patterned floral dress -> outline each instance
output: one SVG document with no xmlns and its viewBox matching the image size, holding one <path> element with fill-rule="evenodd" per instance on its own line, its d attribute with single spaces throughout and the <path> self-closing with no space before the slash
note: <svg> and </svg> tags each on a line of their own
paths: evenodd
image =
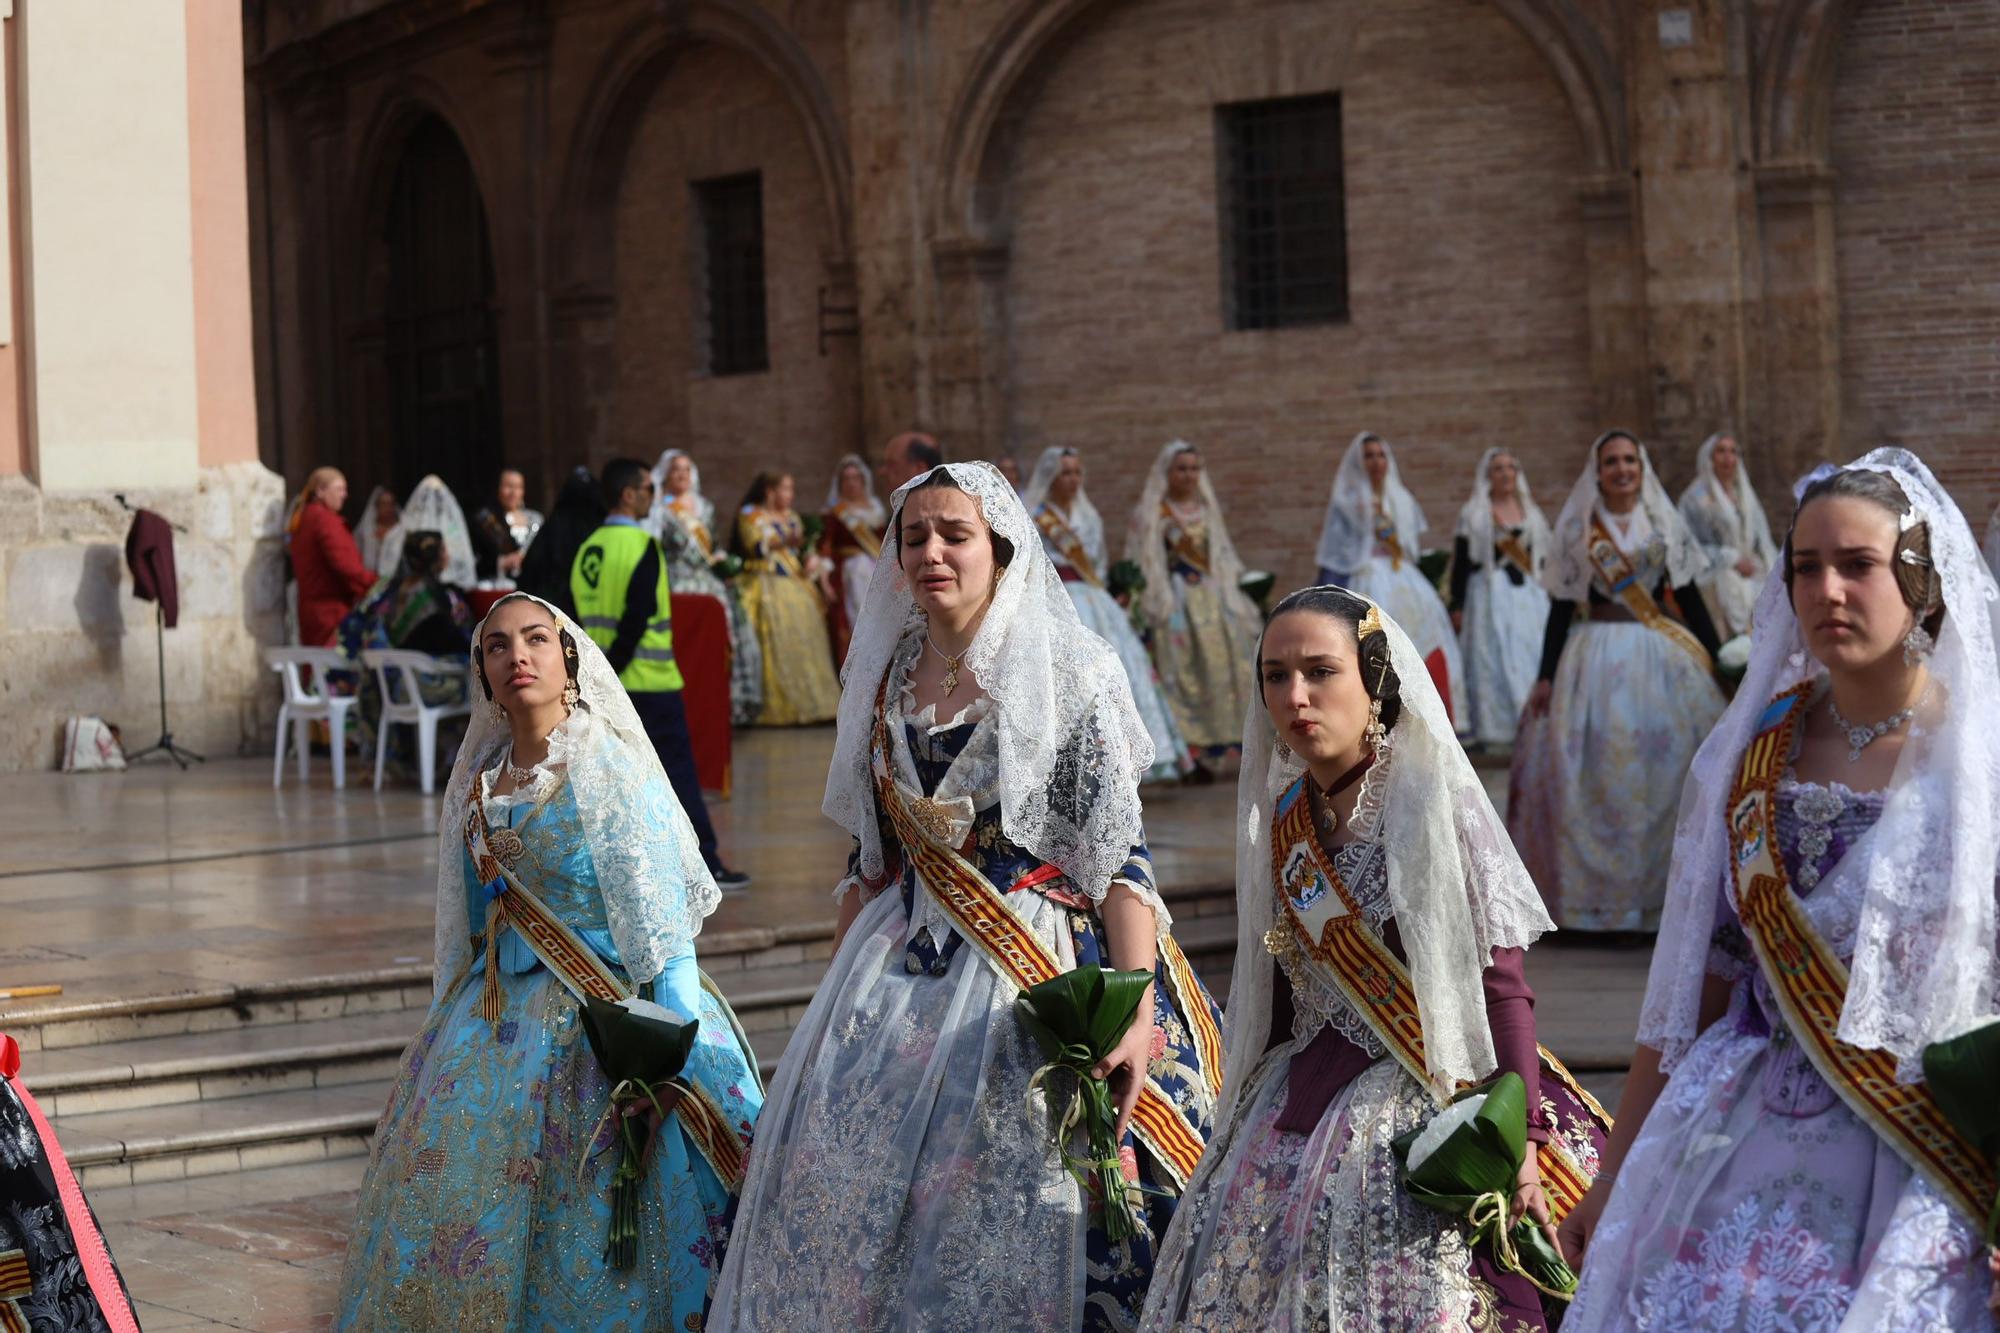
<svg viewBox="0 0 2000 1333">
<path fill-rule="evenodd" d="M 609 1089 L 580 1024 L 577 1001 L 511 929 L 497 948 L 504 1010 L 497 1023 L 480 1017 L 483 954 L 441 989 L 424 1026 L 403 1057 L 403 1069 L 377 1133 L 343 1277 L 335 1325 L 346 1330 L 699 1329 L 728 1234 L 731 1193 L 675 1117 L 656 1136 L 642 1200 L 638 1265 L 628 1272 L 609 1268 L 602 1258 L 609 1220 L 609 1183 L 619 1155 L 599 1128 Z M 484 797 L 489 824 L 515 829 L 524 849 L 515 873 L 608 964 L 621 967 L 567 779 L 534 796 Z M 762 1098 L 756 1074 L 727 1010 L 703 984 L 690 953 L 670 962 L 655 997 L 668 1008 L 700 1018 L 700 1036 L 684 1076 L 701 1085 L 747 1138 Z M 484 893 L 467 857 L 470 920 L 484 922 Z"/>
<path fill-rule="evenodd" d="M 1156 1243 L 1174 1212 L 1173 1182 L 1143 1146 L 1137 1152 L 1140 1181 L 1151 1188 L 1139 1237 L 1113 1245 L 1104 1235 L 1101 1208 L 1051 1154 L 1043 1100 L 1028 1085 L 1044 1059 L 1012 1010 L 1018 990 L 954 930 L 913 869 L 906 869 L 862 908 L 780 1064 L 749 1169 L 712 1326 L 724 1330 L 1111 1330 L 1132 1328 L 1147 1291 Z M 1086 897 L 1002 835 L 993 711 L 984 699 L 946 722 L 914 707 L 905 688 L 892 732 L 893 759 L 906 785 L 939 801 L 971 800 L 970 858 L 1007 899 L 1061 967 L 1110 962 L 1103 922 Z M 1206 990 L 1179 995 L 1162 962 L 1153 1018 L 1158 1027 L 1150 1073 L 1206 1139 L 1214 1106 L 1184 1002 L 1198 1005 L 1210 1025 L 1220 1016 Z M 1115 880 L 1156 903 L 1149 852 L 1139 844 Z M 889 679 L 906 682 L 914 654 L 906 644 Z M 859 882 L 853 859 L 840 891 Z M 899 846 L 884 819 L 883 847 Z"/>
<path fill-rule="evenodd" d="M 715 556 L 713 537 L 714 504 L 705 497 L 690 493 L 655 505 L 654 514 L 658 520 L 658 536 L 666 559 L 670 590 L 675 596 L 690 594 L 716 597 L 724 604 L 731 642 L 731 719 L 740 726 L 754 722 L 762 700 L 762 653 L 754 627 L 749 623 L 734 587 L 716 573 L 710 562 Z"/>
<path fill-rule="evenodd" d="M 822 600 L 803 564 L 803 523 L 795 512 L 781 516 L 751 505 L 737 516 L 739 548 L 744 554 L 744 568 L 736 580 L 741 603 L 759 641 L 763 662 L 763 701 L 757 720 L 759 724 L 779 726 L 824 723 L 837 714 L 840 689 L 834 666 Z"/>
<path fill-rule="evenodd" d="M 1729 1008 L 1682 1056 L 1628 1155 L 1587 1252 L 1582 1282 L 1564 1333 L 1622 1330 L 1952 1331 L 1993 1330 L 1983 1245 L 1976 1229 L 1839 1098 L 1794 1039 L 1758 966 L 1723 886 L 1724 895 L 1708 971 L 1733 983 Z M 1837 876 L 1838 865 L 1880 818 L 1885 797 L 1785 776 L 1776 790 L 1777 836 L 1786 871 L 1820 931 L 1848 959 L 1859 902 L 1859 876 Z"/>
<path fill-rule="evenodd" d="M 1210 576 L 1209 537 L 1205 516 L 1185 513 L 1163 501 L 1161 528 L 1175 608 L 1167 623 L 1151 627 L 1152 645 L 1163 688 L 1184 739 L 1198 751 L 1215 757 L 1240 748 L 1243 721 L 1252 690 L 1254 643 L 1240 642 L 1227 617 L 1220 588 Z"/>
</svg>

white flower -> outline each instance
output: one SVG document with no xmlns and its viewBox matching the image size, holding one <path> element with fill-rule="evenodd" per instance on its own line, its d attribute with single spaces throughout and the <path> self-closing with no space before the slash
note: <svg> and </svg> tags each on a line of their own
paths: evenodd
<svg viewBox="0 0 2000 1333">
<path fill-rule="evenodd" d="M 637 996 L 631 996 L 619 1001 L 618 1006 L 636 1015 L 664 1023 L 682 1026 L 690 1020 L 676 1012 L 657 1003 Z"/>
<path fill-rule="evenodd" d="M 1406 1161 L 1408 1170 L 1413 1173 L 1419 1170 L 1433 1153 L 1443 1145 L 1456 1130 L 1472 1121 L 1483 1106 L 1488 1094 L 1478 1093 L 1466 1097 L 1450 1105 L 1436 1115 L 1412 1143 Z"/>
</svg>

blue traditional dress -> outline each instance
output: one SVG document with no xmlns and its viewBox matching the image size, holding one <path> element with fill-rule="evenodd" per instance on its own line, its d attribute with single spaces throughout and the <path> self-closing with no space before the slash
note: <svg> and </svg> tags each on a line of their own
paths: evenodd
<svg viewBox="0 0 2000 1333">
<path fill-rule="evenodd" d="M 619 1156 L 603 1123 L 609 1088 L 582 1027 L 577 999 L 515 930 L 506 930 L 494 953 L 501 1012 L 496 1022 L 482 1016 L 482 939 L 471 940 L 467 964 L 442 981 L 429 1017 L 403 1058 L 402 1073 L 378 1129 L 335 1316 L 339 1328 L 636 1330 L 700 1328 L 728 1232 L 732 1190 L 678 1112 L 660 1127 L 647 1164 L 637 1267 L 623 1272 L 605 1263 L 610 1181 Z M 539 770 L 535 786 L 508 796 L 491 795 L 497 763 L 475 783 L 496 852 L 550 911 L 621 978 L 626 978 L 569 777 Z M 727 1007 L 707 985 L 690 950 L 671 959 L 654 984 L 656 1002 L 700 1021 L 699 1038 L 682 1076 L 746 1140 L 762 1099 L 754 1064 Z M 487 892 L 463 849 L 468 920 L 485 921 Z M 671 824 L 653 831 L 663 845 L 678 833 Z"/>
</svg>

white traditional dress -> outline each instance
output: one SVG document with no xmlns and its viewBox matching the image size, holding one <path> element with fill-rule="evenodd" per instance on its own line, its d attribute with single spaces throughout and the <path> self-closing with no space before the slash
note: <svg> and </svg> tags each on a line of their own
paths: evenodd
<svg viewBox="0 0 2000 1333">
<path fill-rule="evenodd" d="M 1469 714 L 1462 729 L 1478 742 L 1499 746 L 1512 744 L 1524 704 L 1535 682 L 1549 606 L 1549 596 L 1541 580 L 1551 537 L 1547 521 L 1533 498 L 1524 470 L 1517 463 L 1515 497 L 1521 508 L 1520 521 L 1503 527 L 1495 516 L 1487 470 L 1500 449 L 1488 448 L 1475 471 L 1472 493 L 1460 511 L 1454 542 L 1451 609 L 1462 616 L 1459 636 Z"/>
<path fill-rule="evenodd" d="M 1419 569 L 1420 539 L 1429 526 L 1416 500 L 1401 481 L 1392 446 L 1378 435 L 1363 431 L 1352 440 L 1335 474 L 1317 550 L 1320 582 L 1344 585 L 1376 602 L 1407 632 L 1439 687 L 1455 724 L 1465 730 L 1469 715 L 1459 642 L 1438 589 Z M 1388 459 L 1388 471 L 1379 493 L 1365 471 L 1364 448 L 1371 440 L 1380 444 Z"/>
<path fill-rule="evenodd" d="M 1749 632 L 1751 613 L 1765 577 L 1777 560 L 1777 551 L 1761 501 L 1750 484 L 1747 468 L 1739 461 L 1733 485 L 1725 487 L 1716 476 L 1712 457 L 1718 441 L 1734 436 L 1721 433 L 1710 436 L 1697 451 L 1696 478 L 1681 495 L 1677 509 L 1710 558 L 1711 570 L 1701 587 L 1710 604 L 1719 638 L 1726 639 Z M 1735 569 L 1738 560 L 1747 556 L 1757 568 L 1746 576 Z"/>
<path fill-rule="evenodd" d="M 1153 756 L 1121 671 L 1105 644 L 1082 627 L 1014 491 L 989 463 L 943 465 L 1016 552 L 962 664 L 987 694 L 961 709 L 915 708 L 908 685 L 925 633 L 891 544 L 877 567 L 855 636 L 824 810 L 856 838 L 840 894 L 865 900 L 781 1060 L 762 1119 L 709 1328 L 720 1331 L 1129 1329 L 1143 1300 L 1155 1245 L 1210 1127 L 1220 1042 L 1219 1014 L 1179 954 L 1151 877 L 1136 789 Z M 1109 962 L 1099 905 L 1116 882 L 1154 908 L 1158 933 L 1154 1060 L 1132 1139 L 1141 1183 L 1159 1191 L 1133 1212 L 1140 1235 L 1114 1244 L 1105 1239 L 1101 1210 L 1051 1152 L 1045 1093 L 1029 1086 L 1044 1058 L 1013 1011 L 1023 968 Z M 922 476 L 895 493 L 895 510 Z"/>
<path fill-rule="evenodd" d="M 743 611 L 734 585 L 721 576 L 715 567 L 723 554 L 717 550 L 714 529 L 716 506 L 702 494 L 699 469 L 682 450 L 670 448 L 662 453 L 652 470 L 657 492 L 646 525 L 659 541 L 667 563 L 670 592 L 676 596 L 691 594 L 715 597 L 723 603 L 730 637 L 730 689 L 732 722 L 745 726 L 756 719 L 763 697 L 763 656 L 757 634 Z M 666 491 L 666 477 L 674 459 L 688 457 L 690 477 L 689 490 L 677 496 Z"/>
<path fill-rule="evenodd" d="M 1047 497 L 1048 488 L 1064 457 L 1075 451 L 1053 445 L 1045 450 L 1022 493 L 1023 504 L 1040 532 L 1043 545 L 1075 607 L 1080 622 L 1112 646 L 1124 668 L 1134 701 L 1154 745 L 1155 763 L 1146 776 L 1149 781 L 1172 781 L 1191 771 L 1193 763 L 1142 642 L 1132 624 L 1130 614 L 1105 589 L 1109 560 L 1102 518 L 1080 487 L 1066 510 Z"/>
<path fill-rule="evenodd" d="M 1782 574 L 1768 574 L 1758 603 L 1754 654 L 1733 704 L 1696 756 L 1686 784 L 1666 912 L 1652 966 L 1637 1039 L 1659 1050 L 1668 1079 L 1623 1163 L 1591 1241 L 1566 1333 L 1667 1329 L 1732 1331 L 1993 1330 L 1980 1226 L 1992 1192 L 1990 1164 L 1973 1200 L 1961 1200 L 1951 1154 L 1914 1153 L 1892 1132 L 1877 1129 L 1885 1096 L 1921 1079 L 1924 1047 L 2000 1017 L 1995 891 L 2000 862 L 2000 729 L 1989 703 L 1996 665 L 1996 591 L 1964 519 L 1926 467 L 1907 450 L 1879 448 L 1852 465 L 1894 477 L 1928 531 L 1946 612 L 1930 667 L 1942 717 L 1909 731 L 1889 786 L 1875 792 L 1798 779 L 1790 770 L 1803 714 L 1822 705 L 1826 682 L 1791 611 Z M 1711 977 L 1730 983 L 1728 1012 L 1702 1029 L 1701 991 Z"/>
<path fill-rule="evenodd" d="M 1695 585 L 1708 559 L 1671 505 L 1641 448 L 1643 475 L 1641 501 L 1625 515 L 1604 508 L 1597 487 L 1597 454 L 1608 439 L 1630 437 L 1611 431 L 1595 442 L 1556 524 L 1543 581 L 1553 599 L 1538 674 L 1554 687 L 1546 717 L 1524 720 L 1514 747 L 1507 822 L 1512 837 L 1560 927 L 1588 931 L 1650 931 L 1658 926 L 1674 834 L 1675 794 L 1691 757 L 1725 706 L 1711 667 L 1717 640 Z M 1670 592 L 1679 617 L 1662 607 Z"/>
</svg>

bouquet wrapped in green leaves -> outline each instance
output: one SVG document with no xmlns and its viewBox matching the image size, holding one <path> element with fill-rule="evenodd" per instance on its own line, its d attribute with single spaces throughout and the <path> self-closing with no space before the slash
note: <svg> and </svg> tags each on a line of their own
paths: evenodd
<svg viewBox="0 0 2000 1333">
<path fill-rule="evenodd" d="M 725 551 L 715 556 L 710 562 L 710 568 L 721 579 L 730 579 L 741 573 L 744 563 L 741 557 L 733 552 Z"/>
<path fill-rule="evenodd" d="M 1954 1127 L 1991 1162 L 2000 1165 L 2000 1116 L 1994 1109 L 1994 1093 L 2000 1089 L 2000 1022 L 1993 1022 L 1952 1039 L 1927 1046 L 1922 1059 L 1925 1080 L 1938 1107 Z M 1989 1205 L 1985 1239 L 1989 1245 L 2000 1244 L 2000 1194 Z"/>
<path fill-rule="evenodd" d="M 679 1078 L 693 1047 L 699 1024 L 645 998 L 632 997 L 613 1003 L 586 995 L 581 1015 L 585 1033 L 610 1086 L 607 1109 L 584 1148 L 586 1164 L 594 1154 L 606 1122 L 610 1122 L 621 1152 L 611 1185 L 611 1215 L 604 1254 L 611 1267 L 630 1270 L 636 1264 L 639 1229 L 639 1201 L 653 1135 L 688 1090 Z"/>
<path fill-rule="evenodd" d="M 800 515 L 802 535 L 802 550 L 810 551 L 817 547 L 825 525 L 825 518 L 819 513 L 805 513 Z"/>
<path fill-rule="evenodd" d="M 1143 591 L 1146 586 L 1146 580 L 1137 562 L 1130 559 L 1121 559 L 1112 564 L 1106 576 L 1106 591 L 1115 599 L 1122 601 Z"/>
<path fill-rule="evenodd" d="M 1405 1187 L 1414 1199 L 1449 1215 L 1466 1219 L 1472 1244 L 1491 1240 L 1493 1256 L 1502 1268 L 1525 1277 L 1543 1293 L 1567 1301 L 1573 1294 L 1579 1280 L 1540 1225 L 1527 1215 L 1510 1222 L 1511 1198 L 1530 1144 L 1526 1137 L 1526 1088 L 1519 1075 L 1509 1072 L 1462 1094 L 1426 1124 L 1395 1139 L 1390 1146 L 1403 1166 Z"/>
<path fill-rule="evenodd" d="M 1266 601 L 1275 585 L 1275 573 L 1263 570 L 1247 570 L 1238 578 L 1238 587 L 1260 610 L 1268 612 Z"/>
<path fill-rule="evenodd" d="M 1140 1189 L 1126 1180 L 1115 1134 L 1118 1112 L 1110 1083 L 1091 1077 L 1091 1070 L 1117 1047 L 1133 1023 L 1154 973 L 1147 971 L 1119 971 L 1088 964 L 1024 990 L 1016 999 L 1016 1014 L 1040 1048 L 1047 1062 L 1031 1078 L 1029 1089 L 1031 1112 L 1034 1094 L 1056 1075 L 1067 1076 L 1072 1089 L 1052 1133 L 1052 1145 L 1085 1190 L 1098 1192 L 1103 1202 L 1106 1235 L 1113 1244 L 1138 1234 L 1131 1207 Z M 1087 1138 L 1087 1155 L 1079 1157 L 1070 1152 L 1072 1134 L 1080 1128 Z M 1057 1094 L 1046 1093 L 1053 1114 Z"/>
</svg>

